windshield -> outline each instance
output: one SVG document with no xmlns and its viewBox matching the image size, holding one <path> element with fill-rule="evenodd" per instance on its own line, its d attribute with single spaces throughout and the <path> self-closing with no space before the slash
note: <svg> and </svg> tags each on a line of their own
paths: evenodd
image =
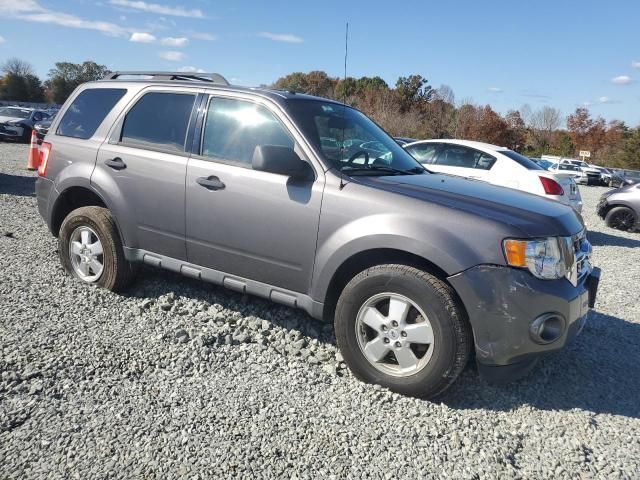
<svg viewBox="0 0 640 480">
<path fill-rule="evenodd" d="M 0 116 L 4 116 L 24 119 L 28 118 L 32 112 L 29 110 L 20 109 L 18 108 L 4 107 L 0 109 Z"/>
<path fill-rule="evenodd" d="M 289 110 L 306 137 L 329 164 L 350 175 L 389 175 L 422 173 L 426 171 L 422 166 L 398 145 L 398 143 L 362 113 L 350 107 L 330 102 L 301 99 L 294 99 L 289 102 Z"/>
</svg>

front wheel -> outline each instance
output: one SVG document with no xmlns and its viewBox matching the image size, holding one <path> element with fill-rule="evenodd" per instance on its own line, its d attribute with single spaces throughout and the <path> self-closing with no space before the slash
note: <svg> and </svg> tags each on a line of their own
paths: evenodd
<svg viewBox="0 0 640 480">
<path fill-rule="evenodd" d="M 456 379 L 467 363 L 472 343 L 472 336 L 463 310 L 459 305 L 450 286 L 429 273 L 404 265 L 382 265 L 367 269 L 352 279 L 342 292 L 336 308 L 335 328 L 338 345 L 345 361 L 356 377 L 366 382 L 379 384 L 401 394 L 424 398 L 433 397 L 443 392 Z"/>
<path fill-rule="evenodd" d="M 606 215 L 605 220 L 607 226 L 620 230 L 627 231 L 633 230 L 636 226 L 637 220 L 635 212 L 630 208 L 622 206 L 618 206 L 611 209 Z"/>
<path fill-rule="evenodd" d="M 125 259 L 123 247 L 113 218 L 108 209 L 93 206 L 79 208 L 71 212 L 65 219 L 61 227 L 58 240 L 61 263 L 66 270 L 84 283 L 95 284 L 112 291 L 121 291 L 129 285 L 134 276 L 134 265 Z"/>
</svg>

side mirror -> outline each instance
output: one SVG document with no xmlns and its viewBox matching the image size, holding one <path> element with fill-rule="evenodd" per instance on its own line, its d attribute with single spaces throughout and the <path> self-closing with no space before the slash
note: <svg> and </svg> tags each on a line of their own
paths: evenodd
<svg viewBox="0 0 640 480">
<path fill-rule="evenodd" d="M 267 145 L 257 145 L 254 151 L 252 159 L 252 167 L 254 170 L 289 176 L 295 179 L 306 179 L 310 178 L 311 167 L 299 157 L 295 151 L 291 148 L 283 146 Z"/>
</svg>

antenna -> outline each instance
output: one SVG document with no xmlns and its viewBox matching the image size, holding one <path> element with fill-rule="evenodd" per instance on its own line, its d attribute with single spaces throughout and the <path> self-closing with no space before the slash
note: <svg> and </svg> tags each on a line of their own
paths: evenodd
<svg viewBox="0 0 640 480">
<path fill-rule="evenodd" d="M 344 75 L 343 80 L 344 84 L 343 93 L 343 100 L 342 123 L 342 130 L 341 149 L 344 149 L 345 126 L 346 98 L 346 91 L 347 69 L 348 49 L 348 45 L 349 23 L 346 21 L 345 42 L 344 67 Z M 346 183 L 344 181 L 344 174 L 340 167 L 340 184 L 339 189 L 341 190 L 345 187 Z"/>
</svg>

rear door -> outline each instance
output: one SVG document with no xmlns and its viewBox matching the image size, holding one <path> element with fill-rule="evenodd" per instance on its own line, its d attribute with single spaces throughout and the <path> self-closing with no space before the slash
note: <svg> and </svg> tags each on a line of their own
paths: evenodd
<svg viewBox="0 0 640 480">
<path fill-rule="evenodd" d="M 129 210 L 122 215 L 128 215 L 131 223 L 135 224 L 136 238 L 128 245 L 179 259 L 186 259 L 185 234 L 185 179 L 188 156 L 185 145 L 197 94 L 196 89 L 163 89 L 156 86 L 144 90 L 130 103 L 129 107 L 119 119 L 108 140 L 99 149 L 94 177 L 102 175 L 110 177 L 117 187 L 117 194 L 123 197 Z"/>
<path fill-rule="evenodd" d="M 229 94 L 229 96 L 211 96 L 205 108 L 200 142 L 188 165 L 186 183 L 186 202 L 187 222 L 186 227 L 187 253 L 189 262 L 230 274 L 299 292 L 308 292 L 313 268 L 324 179 L 323 171 L 315 166 L 315 177 L 308 180 L 294 180 L 287 176 L 252 169 L 252 156 L 257 145 L 278 145 L 294 148 L 300 157 L 312 163 L 309 151 L 289 120 L 269 103 L 257 103 L 252 98 Z"/>
</svg>

